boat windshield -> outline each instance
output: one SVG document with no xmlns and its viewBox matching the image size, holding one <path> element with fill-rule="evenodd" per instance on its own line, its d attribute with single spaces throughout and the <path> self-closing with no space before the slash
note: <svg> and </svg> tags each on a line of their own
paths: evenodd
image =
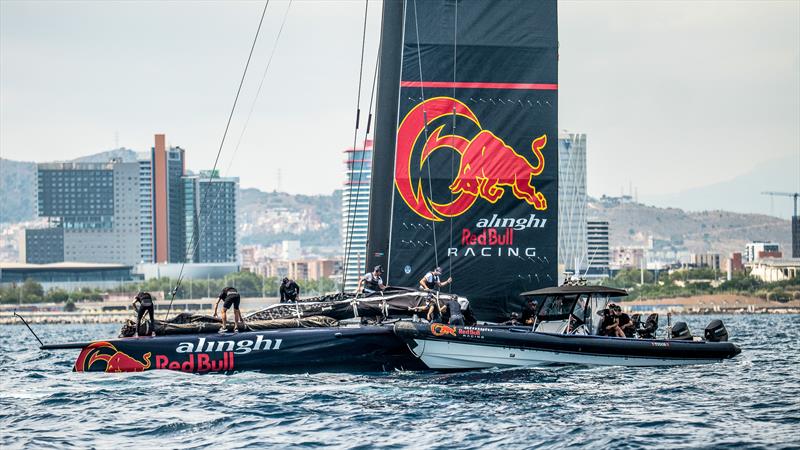
<svg viewBox="0 0 800 450">
<path fill-rule="evenodd" d="M 569 295 L 565 296 L 561 295 L 549 295 L 539 300 L 539 306 L 540 305 L 537 316 L 539 321 L 554 321 L 567 319 L 572 311 L 578 299 L 578 295 Z"/>
</svg>

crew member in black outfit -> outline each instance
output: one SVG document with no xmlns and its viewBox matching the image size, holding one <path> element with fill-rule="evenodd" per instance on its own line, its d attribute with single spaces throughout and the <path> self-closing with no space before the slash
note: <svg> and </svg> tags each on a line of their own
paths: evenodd
<svg viewBox="0 0 800 450">
<path fill-rule="evenodd" d="M 633 337 L 635 329 L 635 326 L 629 315 L 623 312 L 622 311 L 620 305 L 614 305 L 613 311 L 616 316 L 618 321 L 619 327 L 622 331 L 624 333 L 624 337 Z"/>
<path fill-rule="evenodd" d="M 282 281 L 280 288 L 280 303 L 291 302 L 295 302 L 299 299 L 300 288 L 298 284 L 294 281 L 285 276 Z"/>
<path fill-rule="evenodd" d="M 154 306 L 152 297 L 150 293 L 141 291 L 137 294 L 133 303 L 133 307 L 137 312 L 136 327 L 136 331 L 134 336 L 138 337 L 140 334 L 141 321 L 146 311 L 149 315 L 149 319 L 151 335 L 155 336 Z"/>
<path fill-rule="evenodd" d="M 600 325 L 598 334 L 602 336 L 619 337 L 625 337 L 624 333 L 619 326 L 619 319 L 614 313 L 614 306 L 613 304 L 599 312 L 603 317 Z"/>
<path fill-rule="evenodd" d="M 537 306 L 537 302 L 533 297 L 529 297 L 523 307 L 521 316 L 520 320 L 523 324 L 528 325 L 533 325 L 535 321 L 536 312 Z"/>
<path fill-rule="evenodd" d="M 215 305 L 214 316 L 216 318 L 219 303 L 224 300 L 222 312 L 222 325 L 218 333 L 227 333 L 227 325 L 226 321 L 227 315 L 227 311 L 232 305 L 234 310 L 234 332 L 238 332 L 238 324 L 243 323 L 239 307 L 241 299 L 237 290 L 233 287 L 225 287 L 221 292 Z"/>
<path fill-rule="evenodd" d="M 443 311 L 449 313 L 449 317 L 448 324 L 453 325 L 465 326 L 465 319 L 462 310 L 461 305 L 456 298 L 451 298 L 446 301 L 443 307 Z"/>
</svg>

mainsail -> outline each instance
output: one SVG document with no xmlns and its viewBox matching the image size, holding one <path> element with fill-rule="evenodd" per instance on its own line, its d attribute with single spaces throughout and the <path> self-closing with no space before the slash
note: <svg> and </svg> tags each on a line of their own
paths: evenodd
<svg viewBox="0 0 800 450">
<path fill-rule="evenodd" d="M 407 0 L 384 2 L 368 244 L 368 267 L 382 263 L 387 269 L 387 283 L 399 286 L 414 286 L 423 275 L 437 265 L 443 267 L 444 277 L 453 276 L 452 291 L 469 298 L 478 319 L 499 321 L 520 308 L 518 293 L 557 284 L 557 184 L 558 180 L 557 123 L 557 10 L 555 1 L 504 0 Z"/>
</svg>

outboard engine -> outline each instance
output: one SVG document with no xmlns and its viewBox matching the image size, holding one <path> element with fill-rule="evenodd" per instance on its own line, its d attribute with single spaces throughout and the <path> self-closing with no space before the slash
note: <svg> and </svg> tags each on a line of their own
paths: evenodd
<svg viewBox="0 0 800 450">
<path fill-rule="evenodd" d="M 671 334 L 672 339 L 677 340 L 691 340 L 694 339 L 688 326 L 685 322 L 676 322 L 672 329 Z"/>
<path fill-rule="evenodd" d="M 723 342 L 727 341 L 729 336 L 726 328 L 721 320 L 715 319 L 710 322 L 705 329 L 704 336 L 706 341 L 713 342 Z"/>
</svg>

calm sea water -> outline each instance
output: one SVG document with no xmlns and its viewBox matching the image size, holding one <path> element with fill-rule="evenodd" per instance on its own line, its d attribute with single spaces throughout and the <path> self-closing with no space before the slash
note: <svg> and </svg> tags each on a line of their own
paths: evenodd
<svg viewBox="0 0 800 450">
<path fill-rule="evenodd" d="M 130 374 L 71 373 L 71 368 L 78 351 L 40 352 L 26 329 L 20 326 L 0 327 L 0 448 L 206 448 L 323 447 L 352 448 L 487 448 L 800 448 L 800 315 L 775 315 L 771 316 L 722 316 L 734 340 L 744 352 L 733 360 L 718 365 L 674 368 L 562 367 L 544 370 L 488 370 L 453 374 L 419 373 L 276 375 L 253 373 L 202 376 L 164 371 Z M 115 337 L 117 326 L 50 325 L 36 327 L 45 342 L 74 341 Z M 700 331 L 714 316 L 684 317 L 694 331 Z"/>
</svg>

